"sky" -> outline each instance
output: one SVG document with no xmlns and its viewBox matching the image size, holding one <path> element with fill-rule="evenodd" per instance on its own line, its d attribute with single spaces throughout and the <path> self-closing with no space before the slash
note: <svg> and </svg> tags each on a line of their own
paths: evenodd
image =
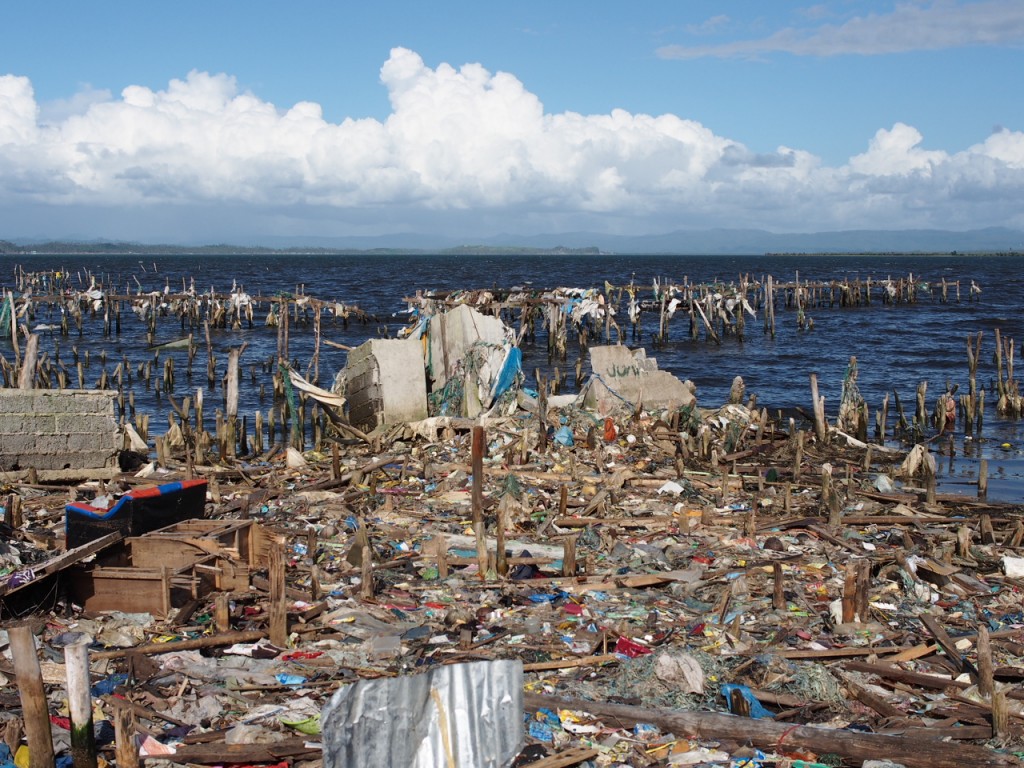
<svg viewBox="0 0 1024 768">
<path fill-rule="evenodd" d="M 631 235 L 714 228 L 758 228 L 780 233 L 867 229 L 1024 227 L 1024 3 L 1019 0 L 828 0 L 824 2 L 653 0 L 632 4 L 604 0 L 344 3 L 312 0 L 291 4 L 253 0 L 159 3 L 42 1 L 4 5 L 4 42 L 0 49 L 0 239 L 55 238 L 255 244 L 270 238 L 428 233 L 463 238 L 584 231 Z"/>
</svg>

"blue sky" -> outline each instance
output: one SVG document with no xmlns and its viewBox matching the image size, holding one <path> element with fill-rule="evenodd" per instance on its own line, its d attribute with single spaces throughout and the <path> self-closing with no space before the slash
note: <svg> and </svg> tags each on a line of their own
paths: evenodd
<svg viewBox="0 0 1024 768">
<path fill-rule="evenodd" d="M 0 53 L 0 237 L 101 237 L 173 241 L 428 231 L 458 236 L 585 230 L 637 234 L 706 227 L 756 227 L 782 232 L 851 229 L 1024 227 L 1024 4 L 1018 0 L 770 2 L 478 2 L 351 4 L 320 2 L 57 3 L 44 1 L 5 6 L 5 41 Z"/>
</svg>

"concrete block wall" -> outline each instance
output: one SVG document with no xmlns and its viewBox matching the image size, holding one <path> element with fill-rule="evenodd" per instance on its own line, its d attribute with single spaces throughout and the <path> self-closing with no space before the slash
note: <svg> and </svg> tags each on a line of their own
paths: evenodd
<svg viewBox="0 0 1024 768">
<path fill-rule="evenodd" d="M 77 390 L 34 390 L 0 389 L 0 469 L 9 470 L 34 468 L 40 470 L 93 468 L 109 466 L 119 448 L 118 426 L 114 416 L 114 393 L 107 391 Z"/>
<path fill-rule="evenodd" d="M 351 423 L 362 430 L 369 432 L 380 426 L 424 419 L 427 415 L 426 378 L 420 340 L 371 339 L 350 352 L 346 369 L 347 374 L 346 395 Z"/>
</svg>

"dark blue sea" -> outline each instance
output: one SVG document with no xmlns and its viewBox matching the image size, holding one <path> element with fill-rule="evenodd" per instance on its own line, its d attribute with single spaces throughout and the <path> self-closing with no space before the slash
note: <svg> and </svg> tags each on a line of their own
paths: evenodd
<svg viewBox="0 0 1024 768">
<path fill-rule="evenodd" d="M 581 287 L 620 286 L 634 281 L 641 288 L 640 299 L 653 298 L 653 281 L 680 283 L 736 282 L 743 273 L 758 281 L 771 274 L 776 282 L 901 278 L 912 274 L 918 284 L 960 280 L 960 300 L 951 286 L 946 304 L 938 292 L 920 294 L 915 304 L 883 305 L 877 289 L 870 307 L 809 307 L 813 330 L 799 330 L 795 310 L 777 306 L 775 338 L 763 333 L 762 315 L 748 320 L 743 341 L 726 335 L 718 345 L 704 338 L 690 340 L 687 315 L 679 312 L 671 322 L 667 343 L 654 350 L 652 340 L 658 321 L 656 312 L 643 313 L 640 342 L 663 369 L 696 382 L 699 405 L 713 408 L 726 400 L 734 376 L 741 375 L 760 407 L 811 410 L 809 374 L 816 373 L 829 417 L 834 419 L 849 358 L 858 357 L 860 390 L 873 414 L 888 392 L 890 429 L 896 416 L 890 393 L 898 392 L 911 417 L 918 382 L 928 381 L 928 410 L 948 385 L 959 385 L 962 395 L 968 388 L 967 338 L 984 332 L 977 383 L 988 390 L 982 434 L 966 442 L 958 435 L 956 457 L 941 457 L 940 465 L 948 491 L 970 482 L 980 455 L 990 462 L 989 497 L 1016 501 L 1024 484 L 1024 429 L 1018 421 L 999 418 L 995 411 L 995 329 L 1016 342 L 1016 377 L 1024 376 L 1022 355 L 1024 282 L 1019 256 L 743 256 L 455 256 L 407 255 L 216 257 L 142 255 L 127 257 L 49 256 L 5 257 L 0 286 L 12 289 L 17 265 L 28 271 L 60 270 L 72 273 L 75 287 L 91 274 L 123 291 L 178 291 L 194 277 L 197 292 L 227 293 L 237 283 L 250 294 L 268 296 L 301 291 L 318 298 L 356 305 L 377 318 L 367 324 L 351 323 L 347 329 L 324 317 L 323 338 L 349 345 L 395 332 L 407 323 L 405 298 L 420 290 Z M 61 359 L 67 361 L 71 344 L 91 351 L 90 383 L 99 377 L 98 351 L 106 349 L 109 372 L 125 354 L 133 361 L 153 359 L 146 349 L 144 324 L 125 312 L 120 337 L 103 339 L 99 320 L 86 321 L 82 338 L 44 335 L 41 349 L 54 358 L 54 341 L 61 343 Z M 270 407 L 247 382 L 249 367 L 268 359 L 276 350 L 277 330 L 265 327 L 260 312 L 252 329 L 213 331 L 214 347 L 221 352 L 245 342 L 240 412 Z M 192 383 L 184 379 L 186 351 L 163 352 L 176 357 L 176 396 L 206 385 L 202 338 Z M 524 345 L 524 367 L 531 387 L 535 367 L 550 371 L 544 338 L 538 333 L 537 345 Z M 345 351 L 322 347 L 319 381 L 327 386 L 346 361 Z M 305 365 L 313 349 L 312 327 L 291 329 L 290 355 Z M 157 412 L 154 424 L 166 423 L 166 401 L 137 390 L 136 407 Z M 157 343 L 181 337 L 181 328 L 174 318 L 163 318 L 157 328 Z M 567 361 L 555 363 L 570 371 L 580 353 L 571 336 Z M 41 309 L 34 324 L 57 324 L 60 318 Z M 10 340 L 0 341 L 0 354 L 11 356 Z M 982 289 L 972 302 L 969 287 L 972 279 Z M 618 318 L 625 331 L 628 326 L 623 310 Z M 219 402 L 211 392 L 206 402 Z"/>
</svg>

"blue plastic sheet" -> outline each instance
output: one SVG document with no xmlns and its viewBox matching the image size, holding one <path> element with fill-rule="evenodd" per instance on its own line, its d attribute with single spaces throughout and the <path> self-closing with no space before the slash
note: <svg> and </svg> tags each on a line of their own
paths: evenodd
<svg viewBox="0 0 1024 768">
<path fill-rule="evenodd" d="M 568 426 L 563 426 L 554 432 L 553 440 L 557 443 L 565 447 L 574 447 L 574 439 L 572 430 Z"/>
<path fill-rule="evenodd" d="M 517 347 L 512 347 L 509 351 L 502 367 L 495 382 L 492 392 L 492 399 L 500 396 L 510 388 L 515 381 L 517 376 L 521 370 L 522 362 L 522 351 Z"/>
<path fill-rule="evenodd" d="M 736 714 L 733 705 L 733 694 L 739 694 L 749 705 L 750 717 L 757 719 L 772 718 L 773 714 L 763 707 L 747 686 L 736 684 L 723 684 L 720 689 L 721 693 L 725 698 L 731 713 Z"/>
</svg>

